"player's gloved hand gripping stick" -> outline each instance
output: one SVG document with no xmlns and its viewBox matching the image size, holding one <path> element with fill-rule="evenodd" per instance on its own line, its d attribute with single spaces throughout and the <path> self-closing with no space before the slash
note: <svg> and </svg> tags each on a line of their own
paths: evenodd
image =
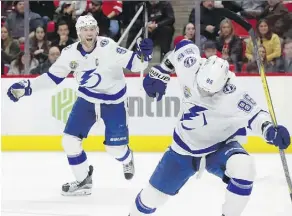
<svg viewBox="0 0 292 216">
<path fill-rule="evenodd" d="M 286 128 L 277 124 L 275 112 L 273 106 L 269 89 L 265 73 L 265 70 L 262 62 L 258 52 L 258 45 L 256 40 L 256 36 L 255 32 L 250 23 L 246 21 L 240 16 L 235 13 L 224 8 L 221 8 L 217 10 L 220 15 L 228 18 L 236 22 L 249 32 L 253 43 L 254 49 L 255 58 L 258 66 L 267 102 L 268 108 L 272 121 L 272 125 L 267 125 L 264 130 L 265 130 L 264 134 L 267 141 L 279 147 L 280 155 L 284 171 L 290 194 L 291 202 L 292 200 L 292 183 L 285 154 L 284 150 L 290 143 L 290 137 L 289 133 Z"/>
</svg>

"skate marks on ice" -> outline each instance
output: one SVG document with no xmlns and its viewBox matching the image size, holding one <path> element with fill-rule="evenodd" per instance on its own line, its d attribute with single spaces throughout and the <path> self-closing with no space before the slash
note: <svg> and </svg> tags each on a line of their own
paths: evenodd
<svg viewBox="0 0 292 216">
<path fill-rule="evenodd" d="M 124 188 L 100 188 L 100 189 L 94 187 L 92 195 L 88 196 L 78 197 L 77 196 L 67 197 L 60 195 L 60 191 L 56 189 L 52 189 L 49 191 L 44 191 L 45 195 L 44 196 L 34 192 L 26 197 L 28 198 L 18 199 L 22 197 L 16 197 L 12 200 L 2 200 L 2 216 L 21 216 L 19 215 L 28 216 L 83 216 L 104 215 L 114 215 L 111 211 L 106 209 L 125 207 L 129 206 L 130 202 L 134 199 L 138 191 L 139 190 L 132 190 Z M 28 191 L 23 190 L 19 193 L 27 194 Z M 40 188 L 36 188 L 37 191 L 41 191 Z"/>
<path fill-rule="evenodd" d="M 41 216 L 88 216 L 90 215 L 81 214 L 83 215 L 77 214 L 62 214 L 46 213 L 35 212 L 23 211 L 16 211 L 18 212 L 11 210 L 12 211 L 8 210 L 4 210 L 4 212 L 2 209 L 1 214 L 4 216 L 38 216 L 36 215 Z"/>
<path fill-rule="evenodd" d="M 76 197 L 65 197 L 60 195 L 61 186 L 64 182 L 72 180 L 71 172 L 67 165 L 66 157 L 60 153 L 2 153 L 2 216 L 93 216 L 99 215 L 102 216 L 127 216 L 131 205 L 140 189 L 147 184 L 148 180 L 161 157 L 163 153 L 157 154 L 136 154 L 135 159 L 137 171 L 134 179 L 130 181 L 126 181 L 123 177 L 122 167 L 110 157 L 105 154 L 97 153 L 89 153 L 88 158 L 95 169 L 93 177 L 94 185 L 92 196 Z M 275 154 L 273 155 L 255 155 L 257 170 L 257 177 L 254 184 L 254 188 L 250 202 L 242 216 L 292 216 L 292 209 L 283 172 L 279 155 Z M 226 186 L 217 178 L 205 172 L 201 179 L 191 178 L 178 195 L 169 200 L 164 207 L 158 210 L 153 216 L 177 216 L 177 212 L 185 216 L 194 216 L 194 213 L 203 216 L 216 216 L 220 215 L 222 205 Z M 292 155 L 287 155 L 287 159 L 290 167 L 292 166 Z"/>
</svg>

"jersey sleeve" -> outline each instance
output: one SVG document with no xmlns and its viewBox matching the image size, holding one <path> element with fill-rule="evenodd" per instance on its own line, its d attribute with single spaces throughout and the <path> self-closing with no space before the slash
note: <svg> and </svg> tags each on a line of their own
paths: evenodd
<svg viewBox="0 0 292 216">
<path fill-rule="evenodd" d="M 48 72 L 43 74 L 40 76 L 32 80 L 31 83 L 32 90 L 33 92 L 52 88 L 61 83 L 67 76 L 71 71 L 70 64 L 70 55 L 69 53 L 71 48 L 70 44 L 69 46 L 63 49 L 60 56 L 58 58 L 54 64 L 50 67 Z"/>
<path fill-rule="evenodd" d="M 179 80 L 180 80 L 184 83 L 187 83 L 193 81 L 194 74 L 197 72 L 201 64 L 203 63 L 204 59 L 201 58 L 199 49 L 192 41 L 188 40 L 183 40 L 177 44 L 173 52 L 169 57 L 170 62 L 174 65 L 175 71 Z"/>
<path fill-rule="evenodd" d="M 148 62 L 146 61 L 142 62 L 140 58 L 139 60 L 137 53 L 130 50 L 124 48 L 120 46 L 115 42 L 113 40 L 112 45 L 112 51 L 116 61 L 120 66 L 129 70 L 133 72 L 139 72 L 146 69 L 148 65 Z"/>
<path fill-rule="evenodd" d="M 238 116 L 238 118 L 241 118 L 247 128 L 251 130 L 256 134 L 258 135 L 262 135 L 262 127 L 263 123 L 268 122 L 272 121 L 271 120 L 269 113 L 259 105 L 255 99 L 254 99 L 250 93 L 242 89 L 240 89 L 240 86 L 229 83 L 224 89 L 223 92 L 228 94 L 228 91 L 233 91 L 230 89 L 235 88 L 238 92 L 233 95 L 230 101 L 234 110 L 233 109 L 234 116 Z"/>
</svg>

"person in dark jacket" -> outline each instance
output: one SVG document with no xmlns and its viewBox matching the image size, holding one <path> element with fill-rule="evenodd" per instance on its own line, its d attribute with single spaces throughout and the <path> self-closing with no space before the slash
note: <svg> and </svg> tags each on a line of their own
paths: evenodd
<svg viewBox="0 0 292 216">
<path fill-rule="evenodd" d="M 7 18 L 6 21 L 5 25 L 9 31 L 11 35 L 14 39 L 20 39 L 20 41 L 24 41 L 24 1 L 14 1 L 15 10 L 10 13 Z M 29 11 L 30 27 L 30 31 L 32 31 L 34 26 L 36 25 L 36 23 L 42 22 L 39 14 Z"/>
<path fill-rule="evenodd" d="M 171 44 L 174 32 L 174 24 L 175 20 L 173 8 L 170 2 L 162 1 L 150 1 L 146 3 L 148 10 L 148 28 L 149 36 L 155 43 L 161 47 L 161 61 L 163 57 L 170 49 Z M 129 47 L 132 42 L 143 25 L 143 20 L 142 15 L 140 17 L 133 26 L 129 33 L 127 41 L 127 47 Z"/>
<path fill-rule="evenodd" d="M 54 2 L 52 1 L 30 1 L 29 4 L 30 10 L 33 12 L 37 13 L 42 17 L 47 17 L 51 20 L 53 20 L 55 11 L 56 7 L 55 9 Z"/>
<path fill-rule="evenodd" d="M 207 38 L 209 40 L 215 40 L 218 35 L 220 23 L 220 22 L 225 18 L 219 14 L 221 13 L 217 11 L 221 9 L 219 9 L 214 7 L 214 1 L 203 1 L 201 4 L 200 24 L 200 30 L 201 34 Z M 189 17 L 189 22 L 193 23 L 195 26 L 195 7 L 191 12 L 190 16 Z"/>
<path fill-rule="evenodd" d="M 35 68 L 30 71 L 30 74 L 40 74 L 38 75 L 45 73 L 49 71 L 49 69 L 51 66 L 57 59 L 60 55 L 60 51 L 58 47 L 54 46 L 49 49 L 48 59 L 43 63 L 39 65 Z"/>
<path fill-rule="evenodd" d="M 104 15 L 101 5 L 102 5 L 102 1 L 98 0 L 92 0 L 89 8 L 89 12 L 88 13 L 92 14 L 92 15 L 96 20 L 98 22 L 99 30 L 99 35 L 102 36 L 107 36 L 109 35 L 110 19 Z"/>
<path fill-rule="evenodd" d="M 58 39 L 52 42 L 51 45 L 52 46 L 57 46 L 62 52 L 62 49 L 69 45 L 74 43 L 74 41 L 73 39 L 69 37 L 69 29 L 68 24 L 64 21 L 59 21 L 61 22 L 57 23 L 57 29 Z M 76 30 L 75 31 L 76 33 Z"/>
<path fill-rule="evenodd" d="M 10 64 L 17 56 L 20 52 L 20 50 L 18 42 L 14 40 L 13 39 L 10 35 L 9 31 L 8 30 L 5 26 L 2 26 L 1 31 L 1 62 L 4 64 Z"/>
<path fill-rule="evenodd" d="M 286 39 L 284 43 L 283 55 L 276 61 L 276 68 L 277 72 L 290 73 L 292 73 L 292 39 L 288 38 L 290 39 Z"/>
<path fill-rule="evenodd" d="M 77 35 L 75 26 L 76 22 L 76 17 L 75 17 L 73 12 L 74 10 L 73 6 L 70 4 L 65 3 L 65 4 L 62 5 L 61 8 L 60 14 L 58 15 L 56 23 L 59 23 L 65 21 L 67 23 L 69 30 L 69 37 L 74 38 L 72 39 L 77 39 Z"/>
<path fill-rule="evenodd" d="M 234 33 L 234 29 L 231 20 L 227 19 L 225 19 L 221 21 L 220 26 L 220 32 L 219 37 L 217 41 L 217 50 L 221 52 L 222 54 L 222 58 L 226 60 L 231 64 L 235 64 L 235 71 L 240 73 L 242 64 L 243 56 L 243 48 L 241 39 L 236 35 Z"/>
</svg>

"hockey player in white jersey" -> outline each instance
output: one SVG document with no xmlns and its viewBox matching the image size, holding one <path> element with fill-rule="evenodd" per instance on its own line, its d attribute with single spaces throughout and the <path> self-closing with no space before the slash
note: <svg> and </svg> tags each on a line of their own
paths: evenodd
<svg viewBox="0 0 292 216">
<path fill-rule="evenodd" d="M 8 96 L 15 102 L 19 100 L 22 96 L 28 96 L 42 90 L 53 88 L 62 82 L 70 72 L 74 72 L 74 76 L 79 86 L 77 93 L 78 97 L 72 109 L 65 128 L 62 143 L 63 148 L 68 157 L 68 161 L 77 180 L 62 186 L 62 194 L 67 196 L 74 195 L 86 195 L 91 194 L 92 184 L 92 177 L 93 167 L 88 164 L 87 157 L 82 147 L 82 140 L 87 137 L 89 131 L 95 122 L 102 118 L 105 125 L 105 145 L 106 151 L 123 164 L 124 175 L 127 180 L 131 179 L 134 174 L 134 170 L 133 155 L 128 146 L 129 137 L 127 119 L 128 115 L 127 110 L 127 105 L 126 84 L 123 72 L 123 67 L 135 72 L 139 72 L 147 67 L 153 50 L 153 42 L 149 39 L 145 39 L 140 43 L 136 52 L 132 52 L 117 45 L 114 41 L 109 38 L 98 36 L 99 29 L 96 20 L 91 16 L 87 15 L 78 17 L 76 25 L 77 34 L 80 42 L 77 42 L 63 49 L 61 55 L 57 60 L 50 68 L 48 72 L 32 80 L 26 80 L 13 84 L 8 91 Z M 143 54 L 143 62 L 140 60 Z"/>
<path fill-rule="evenodd" d="M 145 90 L 149 96 L 160 100 L 164 94 L 169 77 L 168 73 L 174 69 L 183 91 L 182 113 L 173 133 L 173 142 L 164 154 L 151 177 L 148 185 L 138 194 L 130 212 L 130 216 L 136 216 L 149 215 L 166 202 L 169 197 L 177 194 L 190 177 L 197 173 L 198 178 L 205 169 L 223 180 L 227 184 L 225 199 L 222 209 L 222 216 L 239 216 L 243 212 L 251 194 L 255 177 L 255 166 L 252 158 L 241 145 L 246 139 L 246 129 L 250 129 L 265 139 L 269 143 L 285 150 L 291 143 L 288 130 L 283 126 L 273 127 L 268 113 L 259 107 L 254 99 L 237 81 L 234 73 L 230 72 L 228 62 L 215 56 L 206 60 L 201 58 L 198 47 L 190 41 L 184 40 L 176 45 L 175 49 L 162 64 L 152 67 L 150 72 L 145 78 L 143 84 Z"/>
</svg>

